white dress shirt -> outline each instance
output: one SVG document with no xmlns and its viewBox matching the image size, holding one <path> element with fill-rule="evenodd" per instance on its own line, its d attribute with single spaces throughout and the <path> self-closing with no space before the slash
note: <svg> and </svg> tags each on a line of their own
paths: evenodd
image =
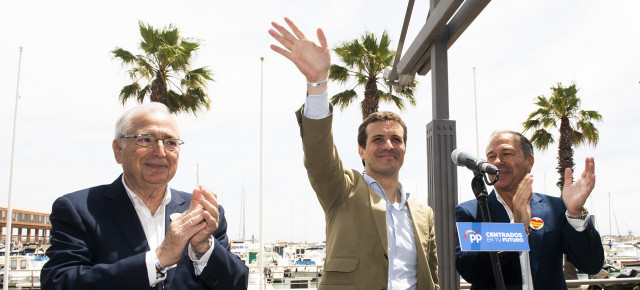
<svg viewBox="0 0 640 290">
<path fill-rule="evenodd" d="M 158 208 L 153 216 L 152 216 L 149 208 L 144 203 L 126 184 L 123 173 L 122 182 L 138 216 L 148 243 L 150 250 L 146 254 L 145 258 L 150 286 L 153 287 L 167 277 L 158 278 L 156 274 L 156 262 L 157 258 L 155 254 L 155 249 L 163 242 L 165 235 L 165 207 L 171 200 L 171 195 L 169 186 L 167 185 L 164 198 L 161 204 Z M 213 244 L 207 252 L 198 260 L 195 259 L 196 255 L 189 243 L 189 256 L 194 264 L 195 272 L 197 276 L 202 272 L 214 248 Z"/>
</svg>

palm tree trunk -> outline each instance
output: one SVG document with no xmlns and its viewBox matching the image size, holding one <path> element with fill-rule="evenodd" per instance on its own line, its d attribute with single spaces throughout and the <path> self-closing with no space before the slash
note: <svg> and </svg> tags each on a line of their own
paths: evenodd
<svg viewBox="0 0 640 290">
<path fill-rule="evenodd" d="M 560 137 L 558 151 L 558 163 L 557 172 L 559 173 L 560 177 L 556 185 L 562 190 L 565 182 L 564 177 L 564 173 L 566 168 L 571 168 L 572 171 L 575 165 L 573 159 L 574 151 L 572 147 L 573 141 L 573 131 L 570 124 L 569 118 L 565 116 L 561 117 L 560 133 Z"/>
<path fill-rule="evenodd" d="M 165 78 L 162 71 L 158 71 L 156 75 L 156 77 L 152 83 L 151 90 L 150 100 L 153 102 L 158 102 L 162 103 L 166 105 L 167 95 L 167 88 L 165 80 Z"/>
<path fill-rule="evenodd" d="M 561 119 L 560 132 L 560 136 L 558 152 L 558 165 L 557 169 L 560 176 L 557 186 L 561 189 L 561 195 L 565 181 L 564 176 L 565 169 L 570 167 L 573 172 L 574 166 L 573 155 L 574 151 L 572 147 L 573 141 L 573 131 L 570 125 L 569 117 L 563 116 Z M 564 260 L 563 271 L 565 279 L 570 280 L 574 280 L 578 278 L 576 268 L 571 262 L 567 260 L 567 256 L 563 255 Z"/>
<path fill-rule="evenodd" d="M 376 79 L 374 76 L 373 78 L 369 78 L 366 84 L 365 89 L 364 95 L 365 95 L 362 105 L 362 111 L 363 121 L 367 117 L 372 113 L 378 111 L 379 93 L 377 86 Z"/>
</svg>

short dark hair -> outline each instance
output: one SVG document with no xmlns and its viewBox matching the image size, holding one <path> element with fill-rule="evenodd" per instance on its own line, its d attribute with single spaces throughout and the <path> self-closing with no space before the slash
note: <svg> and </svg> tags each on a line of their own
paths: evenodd
<svg viewBox="0 0 640 290">
<path fill-rule="evenodd" d="M 497 135 L 503 134 L 505 133 L 513 135 L 517 137 L 520 148 L 523 152 L 525 158 L 528 158 L 530 156 L 534 156 L 534 150 L 532 144 L 529 139 L 520 133 L 515 131 L 507 130 L 499 130 L 501 131 L 496 131 L 491 134 L 490 139 Z"/>
<path fill-rule="evenodd" d="M 407 139 L 407 128 L 405 124 L 400 117 L 396 114 L 392 112 L 386 111 L 381 112 L 375 112 L 370 114 L 361 124 L 358 129 L 358 135 L 357 137 L 358 145 L 363 148 L 366 148 L 366 142 L 368 137 L 366 131 L 367 126 L 371 123 L 379 121 L 394 121 L 400 124 L 404 130 L 403 137 L 403 141 L 406 145 Z"/>
</svg>

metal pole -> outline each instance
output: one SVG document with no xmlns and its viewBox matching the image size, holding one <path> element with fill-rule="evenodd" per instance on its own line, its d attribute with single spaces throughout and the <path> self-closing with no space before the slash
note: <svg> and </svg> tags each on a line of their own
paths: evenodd
<svg viewBox="0 0 640 290">
<path fill-rule="evenodd" d="M 609 224 L 609 238 L 612 242 L 613 241 L 612 234 L 611 214 L 611 203 L 610 192 L 608 192 L 608 206 Z"/>
<path fill-rule="evenodd" d="M 259 227 L 260 242 L 259 257 L 259 281 L 260 285 L 259 288 L 260 290 L 264 289 L 264 272 L 263 251 L 264 247 L 263 232 L 263 69 L 264 57 L 260 57 L 261 63 L 261 69 L 260 92 L 260 192 Z"/>
<path fill-rule="evenodd" d="M 243 244 L 246 239 L 245 237 L 246 223 L 246 219 L 245 200 L 245 191 L 244 187 L 242 187 L 241 206 L 241 213 L 242 217 L 241 220 L 242 234 L 242 238 Z"/>
<path fill-rule="evenodd" d="M 476 155 L 479 159 L 480 158 L 479 147 L 479 141 L 478 122 L 478 112 L 477 107 L 476 88 L 476 67 L 473 67 L 474 90 L 474 100 L 475 116 L 475 120 L 476 140 Z"/>
<path fill-rule="evenodd" d="M 18 107 L 20 78 L 21 62 L 23 46 L 19 46 L 19 61 L 17 82 L 16 95 L 15 109 L 14 114 L 14 121 L 11 156 L 10 167 L 9 189 L 8 194 L 8 199 L 6 220 L 6 224 L 7 232 L 5 246 L 5 262 L 3 284 L 3 289 L 6 290 L 8 289 L 9 274 L 10 263 L 10 259 L 12 232 L 12 192 L 13 170 L 15 148 L 16 130 Z"/>
</svg>

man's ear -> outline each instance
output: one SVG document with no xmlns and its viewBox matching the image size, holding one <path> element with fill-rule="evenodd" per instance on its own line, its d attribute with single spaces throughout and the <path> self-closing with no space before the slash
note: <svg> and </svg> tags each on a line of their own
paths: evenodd
<svg viewBox="0 0 640 290">
<path fill-rule="evenodd" d="M 114 139 L 112 143 L 112 146 L 114 154 L 115 159 L 118 164 L 122 164 L 122 152 L 123 148 L 122 144 L 119 139 Z"/>
<path fill-rule="evenodd" d="M 526 160 L 528 164 L 528 173 L 530 173 L 532 169 L 534 162 L 534 156 L 528 156 L 526 159 Z"/>
<path fill-rule="evenodd" d="M 362 160 L 363 159 L 364 161 L 364 150 L 365 150 L 362 146 L 358 145 L 358 152 Z"/>
</svg>

